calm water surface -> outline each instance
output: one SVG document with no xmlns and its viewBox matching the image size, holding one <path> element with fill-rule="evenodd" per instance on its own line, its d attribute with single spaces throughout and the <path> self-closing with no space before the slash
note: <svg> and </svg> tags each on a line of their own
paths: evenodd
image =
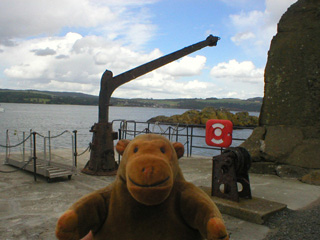
<svg viewBox="0 0 320 240">
<path fill-rule="evenodd" d="M 71 144 L 71 134 L 73 130 L 78 130 L 78 147 L 83 148 L 87 147 L 92 137 L 90 130 L 92 125 L 98 121 L 98 106 L 64 105 L 25 104 L 2 103 L 0 106 L 6 110 L 0 113 L 0 145 L 5 145 L 6 141 L 6 131 L 9 130 L 9 139 L 11 145 L 21 142 L 23 131 L 27 137 L 31 130 L 48 137 L 49 131 L 51 136 L 55 136 L 68 129 L 70 132 L 52 141 L 53 148 L 59 148 L 63 147 L 70 148 Z M 144 122 L 153 117 L 160 115 L 171 116 L 175 114 L 183 114 L 187 109 L 144 108 L 132 107 L 110 107 L 110 114 L 109 119 L 110 121 L 119 119 L 139 121 Z M 234 131 L 234 137 L 246 138 L 251 134 L 251 130 L 243 130 L 239 131 Z M 207 155 L 204 150 L 196 149 L 192 154 L 202 154 Z M 196 134 L 204 135 L 204 129 L 198 129 Z M 115 132 L 119 127 L 119 122 L 115 122 L 114 127 Z M 198 140 L 197 145 L 205 145 L 204 140 Z M 164 130 L 154 126 L 153 130 Z M 4 152 L 4 148 L 0 148 L 0 152 Z M 259 113 L 250 113 L 256 115 Z"/>
</svg>

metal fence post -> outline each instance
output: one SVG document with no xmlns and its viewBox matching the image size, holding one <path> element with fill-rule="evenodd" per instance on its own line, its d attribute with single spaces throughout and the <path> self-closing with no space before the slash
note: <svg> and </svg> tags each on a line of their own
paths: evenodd
<svg viewBox="0 0 320 240">
<path fill-rule="evenodd" d="M 32 150 L 32 139 L 30 136 L 30 157 L 34 156 L 33 155 Z M 30 135 L 34 134 L 32 133 L 32 129 L 30 129 Z"/>
<path fill-rule="evenodd" d="M 23 157 L 23 161 L 25 161 L 25 132 L 23 132 L 23 154 L 22 152 Z"/>
<path fill-rule="evenodd" d="M 191 135 L 190 148 L 190 158 L 192 156 L 192 152 L 193 138 L 193 126 L 191 126 Z"/>
<path fill-rule="evenodd" d="M 179 132 L 179 123 L 176 127 L 176 142 L 178 142 Z"/>
<path fill-rule="evenodd" d="M 43 159 L 44 157 L 44 162 L 48 162 L 45 160 L 47 159 L 46 156 L 46 137 L 42 138 L 44 139 L 44 148 L 43 155 L 44 153 Z M 48 163 L 47 164 L 48 166 Z"/>
<path fill-rule="evenodd" d="M 51 133 L 52 132 L 48 131 L 48 141 L 49 147 L 48 145 L 49 150 L 49 154 L 48 167 L 51 163 L 52 158 L 51 151 Z"/>
<path fill-rule="evenodd" d="M 189 157 L 189 127 L 187 124 L 187 142 L 186 140 L 187 146 L 187 157 Z"/>
<path fill-rule="evenodd" d="M 120 127 L 118 130 L 119 136 L 119 140 L 123 139 L 122 138 L 122 132 Z"/>
<path fill-rule="evenodd" d="M 77 130 L 75 130 L 73 131 L 74 135 L 74 147 L 73 151 L 74 163 L 74 167 L 77 167 Z"/>
<path fill-rule="evenodd" d="M 37 177 L 36 162 L 36 158 L 37 160 L 36 153 L 36 132 L 31 133 L 33 134 L 33 145 L 34 143 L 33 148 L 33 152 L 34 168 L 34 181 L 37 181 Z"/>
<path fill-rule="evenodd" d="M 151 133 L 150 128 L 150 123 L 148 121 L 147 128 Z"/>
<path fill-rule="evenodd" d="M 9 131 L 7 128 L 6 133 L 6 155 L 5 162 L 7 165 L 8 161 L 9 155 L 8 157 L 9 153 L 8 155 L 9 151 L 9 135 L 8 131 Z"/>
</svg>

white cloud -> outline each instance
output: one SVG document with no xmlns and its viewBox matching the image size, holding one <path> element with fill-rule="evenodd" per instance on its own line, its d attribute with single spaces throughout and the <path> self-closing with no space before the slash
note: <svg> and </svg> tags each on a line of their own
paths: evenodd
<svg viewBox="0 0 320 240">
<path fill-rule="evenodd" d="M 227 82 L 222 78 L 217 81 L 216 80 L 209 82 L 203 81 L 196 79 L 181 82 L 176 80 L 170 76 L 157 75 L 156 71 L 144 77 L 133 82 L 130 82 L 120 87 L 114 92 L 113 96 L 124 98 L 166 98 L 170 99 L 179 98 L 212 98 L 210 97 L 224 98 L 228 97 L 246 99 L 252 97 L 262 96 L 260 92 L 263 92 L 263 82 L 259 84 L 248 84 L 241 82 Z"/>
<path fill-rule="evenodd" d="M 237 26 L 239 28 L 251 28 L 254 26 L 256 27 L 262 24 L 266 15 L 265 17 L 265 13 L 260 11 L 255 10 L 248 13 L 242 12 L 240 14 L 232 15 L 230 16 L 233 24 Z"/>
<path fill-rule="evenodd" d="M 241 46 L 252 54 L 259 55 L 266 55 L 269 48 L 271 39 L 276 33 L 277 28 L 277 24 L 282 16 L 290 5 L 298 0 L 265 0 L 266 8 L 264 11 L 255 10 L 248 12 L 243 11 L 237 14 L 230 15 L 231 23 L 235 27 L 236 33 L 231 39 L 235 44 Z"/>
<path fill-rule="evenodd" d="M 93 94 L 99 93 L 101 75 L 107 69 L 111 70 L 114 76 L 164 55 L 159 49 L 148 50 L 141 48 L 154 37 L 157 27 L 151 21 L 153 16 L 145 6 L 159 0 L 58 0 L 54 1 L 34 0 L 0 0 L 0 7 L 0 82 L 0 88 L 5 88 L 74 91 L 78 91 Z M 122 86 L 112 96 L 119 97 L 179 98 L 196 97 L 234 97 L 261 96 L 263 89 L 263 71 L 255 67 L 252 62 L 238 62 L 234 60 L 216 65 L 210 73 L 214 80 L 210 82 L 209 72 L 206 68 L 207 57 L 199 55 L 185 57 Z M 268 6 L 272 13 L 255 11 L 230 16 L 237 31 L 232 38 L 234 42 L 243 46 L 244 42 L 253 43 L 253 47 L 263 43 L 261 33 L 269 32 L 269 28 L 254 24 L 257 20 L 265 26 L 275 26 L 270 23 L 276 13 L 276 9 L 272 10 L 274 6 L 271 2 Z M 231 4 L 238 4 L 237 0 L 228 1 L 222 0 Z M 245 4 L 248 0 L 241 0 L 241 4 Z M 225 88 L 222 82 L 227 83 Z"/>
<path fill-rule="evenodd" d="M 297 0 L 280 0 L 282 1 L 276 0 L 266 0 L 266 10 L 265 12 L 269 14 L 268 21 L 269 24 L 277 24 L 279 21 L 281 17 L 286 11 L 293 3 L 297 2 Z"/>
<path fill-rule="evenodd" d="M 120 87 L 114 92 L 114 96 L 126 98 L 134 98 L 138 97 L 145 98 L 194 98 L 199 97 L 203 98 L 215 96 L 217 94 L 209 89 L 215 90 L 217 89 L 213 83 L 207 82 L 202 82 L 196 79 L 194 80 L 180 82 L 170 75 L 159 74 L 157 70 L 145 76 L 134 81 L 134 83 L 130 82 Z"/>
<path fill-rule="evenodd" d="M 64 36 L 58 37 L 48 37 L 26 40 L 22 42 L 14 48 L 6 47 L 2 54 L 6 62 L 13 62 L 4 71 L 5 75 L 16 82 L 16 88 L 34 88 L 47 90 L 50 89 L 70 91 L 81 91 L 93 94 L 98 94 L 101 76 L 105 69 L 109 69 L 113 72 L 114 76 L 157 58 L 163 55 L 158 48 L 147 54 L 134 51 L 129 47 L 122 46 L 118 43 L 99 36 L 88 36 L 84 37 L 76 33 L 69 33 Z M 148 91 L 147 95 L 155 92 L 162 93 L 169 95 L 181 89 L 181 96 L 194 96 L 207 86 L 203 83 L 196 80 L 191 80 L 186 83 L 178 81 L 181 76 L 196 76 L 200 74 L 206 63 L 206 57 L 198 55 L 194 57 L 187 56 L 140 78 L 126 88 L 130 88 L 130 92 L 137 91 Z M 123 95 L 128 97 L 127 92 Z M 46 58 L 45 62 L 42 58 Z M 120 96 L 115 93 L 115 96 Z"/>
<path fill-rule="evenodd" d="M 5 69 L 4 72 L 8 77 L 12 78 L 29 79 L 33 79 L 40 78 L 44 73 L 46 68 L 46 64 L 42 61 L 37 61 L 32 64 L 24 64 L 13 66 L 8 69 Z"/>
<path fill-rule="evenodd" d="M 75 27 L 92 27 L 96 26 L 103 21 L 110 21 L 116 17 L 107 6 L 100 7 L 85 0 L 64 0 L 46 1 L 30 0 L 26 1 L 22 0 L 2 0 L 0 3 L 0 30 L 0 34 L 1 38 L 16 38 L 47 34 L 58 33 L 64 26 Z"/>
<path fill-rule="evenodd" d="M 56 53 L 56 51 L 47 47 L 48 48 L 42 49 L 35 49 L 30 51 L 36 53 L 34 54 L 38 56 L 42 56 L 55 55 Z"/>
<path fill-rule="evenodd" d="M 234 42 L 235 42 L 236 45 L 240 45 L 243 41 L 250 39 L 255 38 L 255 34 L 251 32 L 240 32 L 242 33 L 238 33 L 230 39 Z"/>
<path fill-rule="evenodd" d="M 10 79 L 16 82 L 15 88 L 35 88 L 40 90 L 77 91 L 98 95 L 100 87 L 100 78 L 105 69 L 110 69 L 116 75 L 157 58 L 163 55 L 158 48 L 147 54 L 135 51 L 118 43 L 99 36 L 88 36 L 84 37 L 76 33 L 69 33 L 64 36 L 58 37 L 48 37 L 26 40 L 14 48 L 6 46 L 2 55 L 6 61 L 12 63 L 4 72 Z M 217 83 L 198 79 L 205 69 L 206 57 L 199 55 L 193 57 L 188 56 L 164 66 L 120 87 L 114 92 L 113 96 L 128 98 L 132 97 L 159 98 L 189 98 L 199 97 L 203 98 L 212 97 L 235 97 L 246 98 L 249 93 L 240 91 L 244 86 L 238 88 L 236 84 L 263 85 L 263 70 L 256 68 L 252 62 L 239 62 L 232 60 L 226 63 L 221 63 L 211 69 L 211 75 L 214 79 L 218 79 Z M 55 55 L 37 56 L 34 49 L 51 50 L 55 51 Z M 230 82 L 230 89 L 219 86 L 219 81 Z M 251 96 L 259 96 L 258 91 L 252 91 Z M 187 80 L 181 79 L 183 75 Z M 45 56 L 46 61 L 42 61 Z"/>
<path fill-rule="evenodd" d="M 29 37 L 57 34 L 66 28 L 74 28 L 90 29 L 90 31 L 103 35 L 112 39 L 121 37 L 126 42 L 138 46 L 152 37 L 155 28 L 150 22 L 146 21 L 150 17 L 147 11 L 142 6 L 155 2 L 153 1 L 130 0 L 114 1 L 104 0 L 100 1 L 80 0 L 62 0 L 48 1 L 30 0 L 26 1 L 22 0 L 0 0 L 0 44 L 8 46 L 13 46 L 18 43 L 17 39 Z M 141 7 L 131 8 L 132 5 Z"/>
<path fill-rule="evenodd" d="M 263 79 L 264 69 L 260 68 L 256 68 L 254 64 L 250 61 L 244 61 L 239 63 L 239 62 L 234 59 L 228 62 L 224 62 L 220 63 L 212 68 L 210 73 L 213 78 L 217 78 L 226 80 L 227 81 L 235 82 L 250 83 L 263 83 Z"/>
<path fill-rule="evenodd" d="M 263 92 L 264 82 L 264 69 L 256 67 L 251 61 L 247 61 L 239 62 L 234 59 L 227 62 L 222 62 L 215 66 L 211 69 L 210 74 L 212 78 L 214 83 L 218 86 L 223 86 L 220 90 L 219 95 L 224 95 L 229 97 L 233 97 L 245 99 L 251 97 L 262 96 Z"/>
<path fill-rule="evenodd" d="M 80 83 L 82 84 L 77 83 L 67 82 L 63 82 L 52 80 L 48 83 L 44 84 L 41 82 L 37 83 L 34 85 L 32 86 L 36 89 L 40 89 L 47 90 L 53 89 L 56 91 L 61 91 L 80 92 L 84 92 L 98 95 L 98 90 L 95 84 L 87 83 Z"/>
<path fill-rule="evenodd" d="M 210 74 L 214 81 L 205 81 L 198 79 L 190 73 L 190 79 L 186 81 L 180 81 L 177 75 L 168 72 L 164 70 L 167 67 L 164 67 L 159 70 L 154 71 L 138 79 L 123 85 L 114 92 L 114 96 L 126 98 L 130 97 L 131 98 L 139 97 L 144 98 L 194 98 L 199 97 L 203 98 L 216 97 L 221 98 L 230 97 L 246 99 L 252 97 L 262 96 L 264 83 L 263 77 L 264 69 L 255 67 L 255 65 L 250 61 L 239 62 L 235 60 L 231 60 L 227 62 L 220 63 L 211 69 Z M 182 60 L 179 62 L 171 63 L 168 67 L 172 64 L 172 66 L 176 66 L 176 64 L 181 64 Z M 187 63 L 184 67 L 190 66 Z"/>
<path fill-rule="evenodd" d="M 213 93 L 207 90 L 208 88 L 215 89 L 213 83 L 205 82 L 195 79 L 201 72 L 204 67 L 206 60 L 207 59 L 203 56 L 198 55 L 194 57 L 187 56 L 178 61 L 172 62 L 167 65 L 149 73 L 139 78 L 120 87 L 114 92 L 113 96 L 117 97 L 132 98 L 136 97 L 149 98 L 193 98 L 201 96 L 202 98 L 211 97 Z M 182 75 L 191 79 L 185 80 L 181 79 Z"/>
<path fill-rule="evenodd" d="M 206 61 L 206 57 L 198 55 L 195 57 L 185 56 L 180 60 L 173 62 L 166 66 L 161 69 L 160 71 L 177 77 L 184 76 L 190 76 L 199 75 L 205 66 Z"/>
<path fill-rule="evenodd" d="M 0 64 L 2 73 L 0 73 L 1 83 L 0 87 L 19 88 L 38 88 L 47 90 L 60 89 L 64 86 L 69 89 L 73 88 L 89 93 L 98 94 L 101 75 L 107 67 L 116 75 L 131 68 L 160 56 L 161 52 L 157 49 L 146 54 L 136 50 L 153 36 L 155 28 L 149 20 L 150 16 L 144 6 L 157 0 L 69 0 L 45 1 L 31 0 L 27 1 L 21 0 L 2 0 L 0 4 L 0 46 L 1 52 Z M 58 35 L 56 34 L 70 28 L 74 28 L 84 33 L 83 35 L 73 32 Z M 96 90 L 91 89 L 94 85 Z"/>
</svg>

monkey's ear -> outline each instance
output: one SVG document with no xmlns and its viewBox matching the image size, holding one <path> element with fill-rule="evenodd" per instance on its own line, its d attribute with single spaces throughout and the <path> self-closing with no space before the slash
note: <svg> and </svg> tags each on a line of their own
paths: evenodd
<svg viewBox="0 0 320 240">
<path fill-rule="evenodd" d="M 126 139 L 123 139 L 119 140 L 116 146 L 116 151 L 117 151 L 119 155 L 123 155 L 124 152 L 127 146 L 130 142 L 131 141 Z"/>
<path fill-rule="evenodd" d="M 184 145 L 182 143 L 178 142 L 174 142 L 173 145 L 174 148 L 176 152 L 178 159 L 182 157 L 184 154 Z"/>
</svg>

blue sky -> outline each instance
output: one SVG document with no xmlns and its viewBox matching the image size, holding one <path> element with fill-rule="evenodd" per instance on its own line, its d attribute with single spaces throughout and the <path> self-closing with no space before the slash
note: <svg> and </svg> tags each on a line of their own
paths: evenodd
<svg viewBox="0 0 320 240">
<path fill-rule="evenodd" d="M 207 47 L 186 57 L 145 75 L 122 86 L 114 92 L 113 97 L 136 98 L 206 98 L 210 97 L 225 98 L 229 97 L 244 99 L 263 96 L 264 81 L 263 76 L 271 39 L 276 33 L 277 23 L 282 15 L 295 0 L 140 0 L 9 0 L 0 0 L 0 88 L 19 89 L 31 89 L 55 91 L 72 91 L 98 95 L 101 76 L 106 69 L 111 70 L 116 75 L 149 61 L 205 39 L 210 33 L 221 38 L 216 47 Z"/>
</svg>

